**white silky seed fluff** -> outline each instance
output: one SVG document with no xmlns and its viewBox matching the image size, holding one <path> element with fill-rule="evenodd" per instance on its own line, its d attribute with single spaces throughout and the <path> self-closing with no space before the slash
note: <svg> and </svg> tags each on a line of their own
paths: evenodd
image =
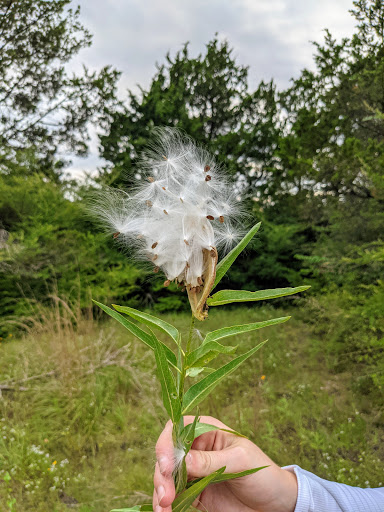
<svg viewBox="0 0 384 512">
<path fill-rule="evenodd" d="M 233 189 L 223 175 L 210 154 L 194 144 L 192 140 L 174 128 L 156 128 L 154 132 L 153 141 L 143 154 L 139 168 L 142 178 L 131 194 L 115 189 L 108 189 L 99 193 L 91 210 L 115 233 L 115 238 L 124 245 L 134 246 L 140 255 L 162 270 L 170 282 L 174 280 L 187 286 L 196 287 L 201 285 L 204 271 L 203 249 L 210 250 L 214 247 L 227 250 L 239 236 L 238 230 L 234 228 L 234 219 L 240 215 L 240 204 L 233 193 Z"/>
</svg>

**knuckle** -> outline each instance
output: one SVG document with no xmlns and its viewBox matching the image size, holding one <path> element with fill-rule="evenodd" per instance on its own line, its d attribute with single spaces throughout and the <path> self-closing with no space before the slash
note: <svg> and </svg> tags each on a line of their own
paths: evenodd
<svg viewBox="0 0 384 512">
<path fill-rule="evenodd" d="M 212 465 L 211 454 L 208 452 L 201 452 L 201 469 L 202 469 L 204 473 L 209 473 L 210 469 Z"/>
<path fill-rule="evenodd" d="M 241 463 L 245 463 L 248 461 L 249 455 L 249 449 L 243 444 L 239 444 L 233 447 L 233 457 L 237 460 L 243 462 Z"/>
</svg>

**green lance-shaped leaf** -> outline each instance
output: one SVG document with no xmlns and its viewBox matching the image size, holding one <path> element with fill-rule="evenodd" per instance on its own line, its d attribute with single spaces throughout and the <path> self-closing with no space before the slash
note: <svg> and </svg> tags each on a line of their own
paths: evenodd
<svg viewBox="0 0 384 512">
<path fill-rule="evenodd" d="M 185 449 L 187 454 L 194 440 L 199 435 L 195 435 L 196 427 L 199 423 L 199 417 L 198 413 L 195 417 L 193 422 L 185 426 L 182 431 L 180 435 L 180 441 Z"/>
<path fill-rule="evenodd" d="M 179 344 L 179 332 L 177 328 L 166 322 L 154 316 L 126 306 L 121 306 L 112 304 L 113 306 L 118 312 L 126 314 L 137 320 L 142 323 L 152 328 L 158 329 L 170 336 L 174 340 L 176 344 Z"/>
<path fill-rule="evenodd" d="M 270 466 L 261 466 L 263 467 L 254 468 L 240 472 L 234 473 L 227 473 L 219 475 L 216 476 L 212 483 L 217 483 L 246 476 L 257 472 Z"/>
<path fill-rule="evenodd" d="M 201 493 L 216 477 L 220 475 L 225 471 L 225 467 L 223 467 L 208 476 L 203 478 L 196 483 L 192 485 L 178 496 L 174 501 L 172 505 L 172 512 L 183 512 L 187 511 L 194 501 Z"/>
<path fill-rule="evenodd" d="M 237 245 L 219 262 L 216 268 L 216 276 L 214 284 L 212 290 L 214 289 L 224 276 L 234 262 L 238 256 L 245 248 L 249 243 L 258 231 L 261 225 L 261 221 L 253 227 L 251 229 Z"/>
<path fill-rule="evenodd" d="M 260 322 L 256 322 L 251 324 L 239 325 L 222 328 L 211 332 L 207 334 L 202 344 L 187 356 L 186 368 L 200 367 L 206 365 L 220 353 L 233 353 L 237 348 L 237 346 L 233 347 L 223 346 L 215 340 L 240 334 L 263 328 L 268 326 L 275 325 L 285 322 L 291 318 L 287 316 Z M 198 375 L 197 368 L 194 373 L 190 372 L 191 376 Z"/>
<path fill-rule="evenodd" d="M 214 369 L 207 367 L 192 367 L 186 369 L 186 376 L 189 377 L 194 378 L 204 372 L 206 373 L 210 373 L 215 370 Z"/>
<path fill-rule="evenodd" d="M 190 387 L 184 396 L 182 414 L 184 415 L 191 411 L 196 406 L 212 391 L 223 378 L 230 374 L 243 362 L 251 356 L 267 342 L 264 341 L 246 353 L 234 359 L 230 362 L 215 371 Z"/>
<path fill-rule="evenodd" d="M 186 488 L 187 484 L 187 472 L 185 460 L 185 456 L 189 451 L 195 437 L 194 436 L 195 428 L 199 418 L 197 414 L 193 422 L 185 427 L 183 425 L 180 435 L 179 442 L 182 446 L 184 450 L 184 456 L 180 466 L 177 471 L 175 478 L 175 482 L 176 494 L 178 494 Z"/>
<path fill-rule="evenodd" d="M 185 457 L 184 457 L 181 462 L 180 466 L 177 468 L 177 472 L 178 473 L 174 474 L 175 488 L 176 495 L 183 491 L 185 489 L 187 485 L 188 477 L 185 459 Z"/>
<path fill-rule="evenodd" d="M 199 422 L 196 426 L 195 431 L 195 438 L 207 432 L 217 430 L 233 434 L 239 437 L 247 438 L 246 436 L 236 431 L 231 429 L 227 429 L 208 424 Z"/>
<path fill-rule="evenodd" d="M 270 466 L 261 466 L 263 467 L 254 468 L 240 472 L 232 473 L 225 473 L 217 475 L 211 482 L 212 484 L 214 483 L 218 483 L 250 475 L 268 467 Z M 202 480 L 201 479 L 201 478 L 190 481 L 188 484 L 188 488 L 189 487 Z"/>
<path fill-rule="evenodd" d="M 203 342 L 203 344 L 189 354 L 187 355 L 186 366 L 187 368 L 196 367 L 207 364 L 213 359 L 220 353 L 227 354 L 233 353 L 237 348 L 237 346 L 234 347 L 230 346 L 224 346 L 219 343 L 215 341 L 211 341 L 207 342 Z"/>
<path fill-rule="evenodd" d="M 237 335 L 256 330 L 269 326 L 276 325 L 288 321 L 291 317 L 287 316 L 264 321 L 248 324 L 231 326 L 222 328 L 211 332 L 207 334 L 204 340 L 202 345 L 197 350 L 203 350 L 205 346 L 209 346 L 216 340 L 231 336 Z M 194 354 L 192 351 L 190 355 Z"/>
<path fill-rule="evenodd" d="M 180 384 L 182 372 L 182 358 L 183 356 L 181 348 L 181 342 L 179 348 L 177 355 L 177 367 L 178 371 L 176 375 L 176 381 L 177 389 L 180 389 Z"/>
<path fill-rule="evenodd" d="M 144 331 L 139 327 L 129 320 L 112 309 L 94 300 L 93 302 L 99 306 L 103 311 L 116 320 L 132 333 L 135 336 L 145 343 L 147 346 L 153 350 L 155 350 L 155 342 L 156 338 L 152 333 L 148 333 Z M 167 359 L 171 365 L 175 368 L 177 368 L 177 362 L 175 354 L 165 345 L 161 342 L 160 342 L 166 354 Z"/>
<path fill-rule="evenodd" d="M 154 337 L 155 341 L 155 356 L 161 385 L 163 402 L 164 406 L 168 413 L 173 423 L 177 423 L 180 419 L 181 413 L 181 403 L 177 391 L 175 382 L 172 374 L 169 368 L 166 354 L 162 345 L 156 337 Z"/>
<path fill-rule="evenodd" d="M 210 306 L 217 306 L 230 303 L 237 302 L 257 301 L 271 299 L 290 295 L 307 290 L 311 286 L 301 286 L 294 288 L 283 288 L 263 290 L 253 292 L 241 290 L 223 290 L 216 293 L 211 297 L 207 299 L 207 304 Z"/>
<path fill-rule="evenodd" d="M 209 424 L 198 422 L 196 424 L 192 429 L 191 424 L 185 426 L 181 433 L 181 439 L 184 444 L 184 439 L 188 439 L 192 445 L 194 440 L 201 435 L 208 432 L 218 430 L 233 434 L 240 437 L 247 438 L 243 435 L 234 430 L 226 429 Z"/>
</svg>

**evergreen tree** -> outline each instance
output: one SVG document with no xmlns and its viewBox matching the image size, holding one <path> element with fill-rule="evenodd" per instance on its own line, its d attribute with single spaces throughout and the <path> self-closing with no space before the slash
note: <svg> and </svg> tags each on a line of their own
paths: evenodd
<svg viewBox="0 0 384 512">
<path fill-rule="evenodd" d="M 354 2 L 355 8 L 352 12 L 358 20 L 357 30 L 351 39 L 346 38 L 338 43 L 327 30 L 323 45 L 316 43 L 315 71 L 304 70 L 299 79 L 295 80 L 292 87 L 281 95 L 281 102 L 287 114 L 287 133 L 281 143 L 281 171 L 277 177 L 281 191 L 294 188 L 299 193 L 304 188 L 309 195 L 323 191 L 323 197 L 342 199 L 354 197 L 362 199 L 377 197 L 377 177 L 381 176 L 384 160 L 383 125 L 373 113 L 384 110 L 384 46 L 383 42 L 384 4 L 380 1 L 361 0 Z M 375 163 L 371 158 L 375 154 Z"/>
<path fill-rule="evenodd" d="M 253 193 L 261 194 L 268 182 L 267 178 L 275 163 L 274 153 L 278 138 L 277 113 L 274 84 L 261 82 L 257 90 L 252 93 L 248 91 L 248 68 L 237 63 L 228 42 L 215 38 L 207 44 L 205 53 L 194 58 L 190 56 L 187 43 L 174 57 L 167 55 L 165 64 L 159 66 L 148 90 L 141 89 L 139 96 L 130 91 L 127 104 L 122 103 L 115 111 L 109 112 L 111 122 L 106 135 L 101 137 L 102 156 L 110 162 L 104 177 L 106 181 L 118 185 L 134 179 L 136 158 L 149 139 L 151 130 L 155 126 L 177 126 L 203 144 L 221 160 L 225 162 L 227 170 L 246 186 L 255 185 Z"/>
</svg>

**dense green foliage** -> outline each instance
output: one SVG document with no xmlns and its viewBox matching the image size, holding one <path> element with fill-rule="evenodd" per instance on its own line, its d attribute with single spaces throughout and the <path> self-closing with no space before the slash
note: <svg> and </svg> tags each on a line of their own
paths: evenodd
<svg viewBox="0 0 384 512">
<path fill-rule="evenodd" d="M 129 264 L 127 259 L 116 251 L 102 233 L 93 231 L 90 221 L 79 202 L 66 200 L 60 185 L 46 180 L 42 175 L 36 173 L 27 180 L 22 176 L 0 176 L 0 205 L 3 233 L 9 232 L 9 237 L 3 240 L 0 263 L 1 286 L 0 297 L 3 316 L 11 315 L 11 321 L 25 323 L 24 316 L 30 317 L 32 312 L 31 301 L 49 302 L 49 295 L 56 290 L 63 296 L 80 296 L 82 305 L 86 307 L 90 300 L 89 291 L 99 297 L 109 298 L 115 294 L 127 297 L 138 303 L 143 290 L 138 284 L 141 273 Z"/>
</svg>

